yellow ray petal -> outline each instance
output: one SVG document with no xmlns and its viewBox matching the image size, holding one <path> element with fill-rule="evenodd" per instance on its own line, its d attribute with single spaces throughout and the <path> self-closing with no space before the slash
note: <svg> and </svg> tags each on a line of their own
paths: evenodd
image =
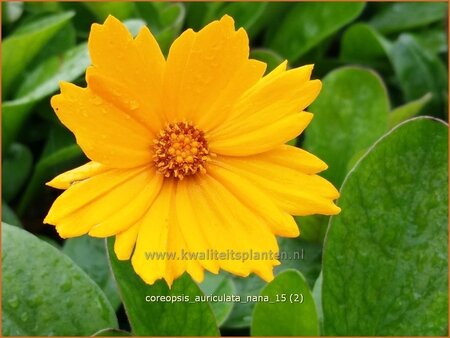
<svg viewBox="0 0 450 338">
<path fill-rule="evenodd" d="M 340 212 L 340 208 L 335 205 L 333 200 L 339 197 L 339 193 L 333 185 L 323 178 L 317 175 L 310 175 L 302 172 L 289 165 L 283 160 L 281 164 L 269 156 L 263 156 L 266 154 L 262 154 L 246 157 L 223 157 L 219 160 L 223 162 L 221 165 L 252 182 L 272 197 L 278 206 L 290 214 L 297 215 L 307 215 L 316 214 L 333 215 Z"/>
<path fill-rule="evenodd" d="M 247 159 L 264 159 L 267 161 L 302 172 L 306 174 L 315 174 L 323 171 L 328 168 L 327 164 L 314 155 L 298 147 L 287 145 L 282 145 L 272 150 L 258 155 L 251 156 Z"/>
<path fill-rule="evenodd" d="M 148 122 L 152 121 L 154 117 L 160 114 L 161 106 L 162 83 L 165 64 L 164 57 L 157 42 L 147 27 L 143 27 L 137 36 L 134 40 L 128 30 L 120 21 L 110 15 L 102 25 L 93 23 L 88 43 L 91 59 L 95 68 L 107 78 L 111 78 L 125 87 L 137 96 L 139 103 L 143 109 L 135 112 Z"/>
<path fill-rule="evenodd" d="M 296 69 L 287 71 L 280 74 L 267 81 L 263 81 L 255 86 L 239 99 L 229 119 L 213 131 L 210 132 L 210 138 L 219 140 L 236 136 L 263 127 L 291 114 L 296 113 L 303 110 L 312 103 L 319 93 L 321 88 L 321 82 L 317 80 L 308 81 L 312 70 L 312 66 L 305 66 Z"/>
<path fill-rule="evenodd" d="M 87 88 L 81 88 L 69 83 L 61 83 L 61 94 L 52 97 L 51 104 L 59 118 L 75 135 L 78 143 L 88 157 L 92 160 L 111 167 L 122 168 L 133 167 L 146 164 L 152 160 L 152 140 L 146 128 L 119 110 L 112 104 L 104 100 Z"/>
<path fill-rule="evenodd" d="M 141 188 L 151 183 L 151 177 L 147 171 L 144 171 L 130 178 L 124 183 L 117 185 L 106 193 L 86 204 L 55 222 L 57 230 L 61 237 L 66 238 L 82 235 L 88 232 L 97 224 L 102 223 L 105 219 L 109 221 L 117 231 L 121 231 L 125 230 L 125 226 L 130 226 L 134 223 L 116 224 L 111 220 L 118 210 L 127 206 L 139 192 Z M 128 217 L 136 219 L 145 213 L 145 209 L 140 210 L 135 210 L 136 214 Z"/>
<path fill-rule="evenodd" d="M 200 121 L 203 128 L 208 129 L 208 123 L 214 123 L 215 119 L 223 120 L 230 108 L 240 95 L 262 76 L 265 68 L 259 61 L 248 62 L 249 44 L 246 32 L 242 28 L 235 32 L 233 19 L 226 15 L 221 20 L 212 22 L 196 34 L 191 30 L 186 31 L 172 44 L 167 61 L 164 86 L 165 111 L 169 120 L 184 119 L 190 120 L 196 123 Z"/>
<path fill-rule="evenodd" d="M 248 131 L 232 137 L 210 138 L 209 143 L 210 149 L 213 153 L 232 156 L 246 156 L 261 153 L 270 150 L 283 144 L 299 135 L 307 126 L 313 117 L 312 113 L 303 112 L 292 114 L 263 126 L 260 126 L 253 130 L 249 129 Z"/>
<path fill-rule="evenodd" d="M 126 185 L 132 179 L 137 176 L 142 180 L 150 178 L 150 170 L 146 167 L 129 170 L 119 169 L 113 169 L 92 177 L 72 186 L 61 194 L 54 202 L 44 222 L 51 224 L 56 224 L 60 221 L 81 208 L 92 205 L 96 199 L 100 199 L 112 191 L 117 187 Z M 124 199 L 123 204 L 130 201 Z M 130 189 L 135 187 L 130 185 Z"/>
<path fill-rule="evenodd" d="M 227 256 L 223 256 L 222 259 L 217 259 L 220 254 L 226 254 L 228 250 L 243 251 L 245 247 L 236 232 L 231 231 L 232 224 L 229 223 L 224 216 L 224 211 L 217 206 L 216 201 L 211 199 L 209 195 L 205 192 L 209 187 L 204 177 L 189 187 L 193 188 L 189 192 L 192 203 L 196 205 L 194 212 L 202 227 L 203 233 L 206 239 L 211 245 L 211 250 L 208 254 L 221 269 L 243 277 L 248 276 L 251 272 L 251 267 L 240 260 L 234 260 Z"/>
<path fill-rule="evenodd" d="M 105 172 L 111 169 L 97 162 L 91 161 L 77 168 L 70 170 L 59 175 L 50 181 L 45 184 L 49 186 L 58 189 L 67 189 L 73 184 L 104 172 Z"/>
<path fill-rule="evenodd" d="M 114 251 L 116 255 L 119 260 L 127 260 L 131 257 L 136 241 L 137 236 L 140 228 L 140 223 L 137 223 L 122 232 L 117 234 L 114 244 Z"/>
<path fill-rule="evenodd" d="M 156 103 L 147 97 L 142 97 L 135 92 L 127 85 L 111 77 L 105 76 L 103 72 L 97 68 L 93 67 L 89 67 L 86 72 L 86 78 L 89 88 L 98 95 L 102 97 L 106 101 L 112 104 L 126 115 L 146 126 L 149 131 L 149 137 L 155 137 L 163 125 L 161 115 L 153 106 Z"/>
<path fill-rule="evenodd" d="M 195 179 L 186 178 L 177 183 L 176 199 L 175 203 L 178 223 L 182 235 L 185 241 L 187 250 L 191 252 L 201 252 L 205 253 L 215 248 L 210 242 L 209 242 L 205 233 L 208 229 L 206 225 L 201 221 L 195 211 L 198 206 L 193 201 L 191 195 L 195 188 L 193 186 L 197 184 Z M 203 259 L 198 262 L 206 269 L 214 273 L 218 273 L 219 269 L 219 265 L 217 261 L 209 259 Z"/>
<path fill-rule="evenodd" d="M 147 284 L 152 284 L 158 279 L 166 277 L 166 266 L 170 261 L 167 257 L 168 252 L 167 249 L 169 229 L 173 224 L 171 219 L 169 218 L 172 198 L 174 191 L 174 185 L 172 181 L 168 181 L 163 185 L 159 194 L 146 214 L 142 218 L 134 252 L 132 258 L 132 264 L 135 271 Z"/>
<path fill-rule="evenodd" d="M 226 241 L 227 250 L 232 250 L 237 254 L 240 254 L 240 260 L 246 267 L 242 269 L 238 263 L 239 258 L 236 254 L 230 263 L 234 263 L 233 269 L 238 270 L 244 275 L 249 271 L 257 273 L 261 277 L 270 281 L 273 277 L 272 268 L 279 263 L 275 256 L 278 252 L 278 245 L 274 235 L 266 221 L 253 211 L 248 208 L 234 195 L 218 181 L 208 175 L 202 179 L 206 183 L 202 185 L 204 193 L 215 215 L 222 222 L 222 226 L 229 234 L 235 234 L 232 241 Z M 261 259 L 254 259 L 253 254 L 259 254 Z"/>
<path fill-rule="evenodd" d="M 189 252 L 188 248 L 180 230 L 180 221 L 177 217 L 175 207 L 176 209 L 175 195 L 174 193 L 172 200 L 172 207 L 170 213 L 170 218 L 172 221 L 169 231 L 169 235 L 167 248 L 168 252 L 176 252 L 179 258 L 180 259 L 168 260 L 166 267 L 166 273 L 164 278 L 169 286 L 170 288 L 173 283 L 173 281 L 182 275 L 186 271 L 191 275 L 194 280 L 201 282 L 204 277 L 203 267 L 194 259 L 184 259 L 182 252 Z"/>
<path fill-rule="evenodd" d="M 228 169 L 222 167 L 222 163 L 216 162 L 208 164 L 208 173 L 222 184 L 251 210 L 253 210 L 263 218 L 270 227 L 274 234 L 286 237 L 297 237 L 299 234 L 299 230 L 292 216 L 281 210 L 265 192 L 243 177 L 237 175 Z"/>
<path fill-rule="evenodd" d="M 89 235 L 95 237 L 108 237 L 126 230 L 128 228 L 139 221 L 141 218 L 147 211 L 159 192 L 163 182 L 162 175 L 148 171 L 152 176 L 146 184 L 140 188 L 141 190 L 136 193 L 129 202 L 123 205 L 123 207 L 117 210 L 108 217 L 95 224 L 89 232 Z"/>
</svg>

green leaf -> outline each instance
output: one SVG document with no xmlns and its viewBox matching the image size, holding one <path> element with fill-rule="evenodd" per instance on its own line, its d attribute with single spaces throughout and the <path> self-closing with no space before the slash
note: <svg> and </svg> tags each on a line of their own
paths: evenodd
<svg viewBox="0 0 450 338">
<path fill-rule="evenodd" d="M 2 221 L 15 226 L 22 228 L 23 226 L 20 220 L 11 208 L 3 201 L 2 202 Z"/>
<path fill-rule="evenodd" d="M 391 61 L 405 97 L 406 102 L 417 99 L 429 92 L 433 93 L 433 97 L 427 108 L 431 114 L 439 116 L 446 116 L 448 93 L 448 77 L 446 68 L 437 56 L 426 51 L 411 34 L 402 34 L 395 43 L 391 51 Z"/>
<path fill-rule="evenodd" d="M 364 157 L 348 176 L 341 190 L 341 197 L 338 203 L 343 213 L 332 218 L 325 242 L 323 264 L 323 302 L 325 335 L 338 336 L 446 336 L 448 326 L 448 125 L 431 118 L 415 118 L 400 125 L 380 139 Z"/>
<path fill-rule="evenodd" d="M 6 98 L 13 82 L 22 72 L 33 59 L 52 37 L 63 27 L 65 26 L 74 15 L 73 11 L 52 15 L 32 22 L 14 33 L 4 40 L 2 47 L 2 86 L 3 92 L 2 97 Z"/>
<path fill-rule="evenodd" d="M 165 281 L 160 280 L 151 285 L 146 284 L 136 273 L 131 265 L 130 261 L 119 261 L 114 252 L 114 239 L 109 238 L 107 242 L 109 259 L 128 317 L 134 335 L 155 336 L 215 336 L 219 334 L 213 312 L 207 302 L 196 301 L 196 297 L 204 296 L 198 286 L 192 281 L 190 277 L 186 274 L 175 280 L 170 290 Z M 165 296 L 165 300 L 155 298 Z"/>
<path fill-rule="evenodd" d="M 445 19 L 447 12 L 447 3 L 443 2 L 430 2 L 426 3 L 416 2 L 395 3 L 385 4 L 384 5 L 383 9 L 372 18 L 370 22 L 378 31 L 385 34 L 403 31 L 427 25 L 436 21 Z"/>
<path fill-rule="evenodd" d="M 364 23 L 358 23 L 351 26 L 345 31 L 341 40 L 340 59 L 349 62 L 355 62 L 370 63 L 377 60 L 386 58 L 391 48 L 391 43 L 370 26 Z"/>
<path fill-rule="evenodd" d="M 387 93 L 381 78 L 373 72 L 362 68 L 350 67 L 345 67 L 334 70 L 323 79 L 323 88 L 318 98 L 309 108 L 315 117 L 307 129 L 305 135 L 304 148 L 320 158 L 328 164 L 330 168 L 321 175 L 339 187 L 344 179 L 347 169 L 347 164 L 354 154 L 363 149 L 367 149 L 371 144 L 387 131 L 389 104 Z"/>
<path fill-rule="evenodd" d="M 422 97 L 416 100 L 407 103 L 401 106 L 396 108 L 390 112 L 389 117 L 389 127 L 391 128 L 406 120 L 416 116 L 420 113 L 420 112 L 432 98 L 432 93 L 427 93 Z"/>
<path fill-rule="evenodd" d="M 297 270 L 287 270 L 280 274 L 270 283 L 265 287 L 261 293 L 262 299 L 256 305 L 254 310 L 251 331 L 252 336 L 319 336 L 319 325 L 315 303 L 305 279 Z"/>
<path fill-rule="evenodd" d="M 205 273 L 205 278 L 203 282 L 199 285 L 201 289 L 206 296 L 212 295 L 214 296 L 221 297 L 227 295 L 231 296 L 236 294 L 236 288 L 231 278 L 228 277 L 224 274 L 220 274 L 216 275 L 209 273 Z M 219 327 L 227 319 L 231 312 L 233 308 L 234 302 L 218 301 L 211 301 L 210 304 L 216 318 L 217 324 Z"/>
<path fill-rule="evenodd" d="M 106 252 L 105 240 L 91 237 L 86 235 L 81 237 L 72 238 L 65 241 L 62 251 L 68 256 L 89 275 L 89 277 L 97 283 L 103 291 L 114 309 L 117 310 L 121 302 L 116 285 L 108 264 L 108 260 Z"/>
<path fill-rule="evenodd" d="M 266 74 L 273 70 L 275 68 L 283 62 L 285 60 L 280 55 L 273 51 L 269 49 L 252 49 L 250 55 L 251 59 L 256 59 L 266 63 L 267 65 Z"/>
<path fill-rule="evenodd" d="M 325 39 L 359 16 L 363 9 L 365 4 L 361 2 L 334 3 L 330 2 L 325 3 L 305 2 L 295 4 L 288 12 L 279 25 L 274 25 L 268 41 L 268 46 L 288 59 L 292 63 Z"/>
<path fill-rule="evenodd" d="M 278 238 L 281 265 L 274 269 L 275 276 L 281 273 L 285 270 L 293 268 L 302 272 L 311 288 L 320 271 L 321 259 L 321 245 L 314 243 L 309 243 L 300 238 Z M 252 296 L 258 296 L 267 283 L 254 275 L 245 278 L 234 276 L 232 278 L 236 286 L 236 294 L 241 297 L 242 302 L 235 304 L 230 315 L 223 326 L 229 328 L 241 328 L 251 326 L 252 312 L 257 302 L 252 301 Z"/>
<path fill-rule="evenodd" d="M 2 332 L 4 336 L 16 335 L 25 336 L 85 336 L 90 335 L 105 327 L 117 328 L 117 322 L 115 314 L 106 298 L 98 286 L 78 267 L 67 257 L 55 248 L 23 230 L 3 223 L 2 231 Z"/>
<path fill-rule="evenodd" d="M 135 14 L 135 10 L 134 3 L 130 2 L 82 2 L 83 5 L 95 16 L 98 21 L 103 22 L 110 14 L 120 20 L 130 19 Z"/>
<path fill-rule="evenodd" d="M 7 146 L 11 141 L 15 139 L 21 128 L 31 113 L 34 106 L 42 99 L 58 90 L 60 81 L 65 81 L 69 82 L 73 81 L 82 75 L 90 62 L 86 44 L 81 44 L 60 56 L 56 56 L 47 60 L 31 72 L 19 88 L 17 93 L 18 97 L 15 100 L 2 103 L 2 112 L 3 134 L 2 138 L 4 146 Z"/>
<path fill-rule="evenodd" d="M 31 173 L 33 164 L 33 156 L 28 147 L 18 143 L 14 143 L 9 148 L 3 161 L 2 180 L 2 195 L 5 201 L 11 201 L 18 194 Z"/>
</svg>

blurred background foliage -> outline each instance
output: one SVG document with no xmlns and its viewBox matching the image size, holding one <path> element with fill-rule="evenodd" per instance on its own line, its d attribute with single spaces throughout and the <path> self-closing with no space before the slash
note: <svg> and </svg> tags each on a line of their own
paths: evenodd
<svg viewBox="0 0 450 338">
<path fill-rule="evenodd" d="M 45 186 L 45 182 L 63 171 L 85 163 L 87 159 L 75 142 L 73 135 L 58 121 L 49 104 L 49 98 L 58 91 L 58 81 L 69 81 L 84 86 L 84 72 L 90 62 L 86 44 L 91 24 L 104 21 L 110 13 L 123 21 L 134 35 L 142 25 L 148 25 L 166 55 L 173 40 L 186 28 L 198 29 L 227 13 L 235 19 L 237 27 L 244 27 L 250 36 L 251 57 L 267 62 L 269 71 L 287 58 L 290 67 L 315 63 L 313 77 L 323 79 L 323 92 L 309 110 L 315 114 L 315 119 L 303 136 L 291 142 L 320 156 L 330 167 L 323 175 L 340 188 L 347 173 L 371 145 L 394 126 L 414 116 L 427 114 L 447 121 L 448 89 L 447 2 L 410 3 L 256 2 L 202 2 L 180 3 L 146 2 L 2 2 L 2 197 L 2 220 L 25 229 L 62 250 L 99 285 L 118 314 L 120 327 L 130 329 L 107 262 L 103 241 L 84 237 L 63 242 L 51 226 L 43 225 L 42 220 L 58 192 Z M 277 268 L 277 273 L 286 268 L 299 269 L 305 277 L 305 283 L 312 288 L 321 270 L 322 241 L 328 224 L 328 217 L 309 216 L 298 220 L 302 230 L 301 239 L 280 239 L 280 247 L 286 251 L 304 250 L 307 254 L 302 261 L 287 261 Z M 224 334 L 248 334 L 254 303 L 239 304 L 211 304 L 218 324 Z M 208 277 L 201 287 L 205 293 L 232 293 L 258 295 L 265 284 L 255 277 L 245 279 L 222 275 Z M 78 335 L 93 332 L 76 331 Z"/>
</svg>

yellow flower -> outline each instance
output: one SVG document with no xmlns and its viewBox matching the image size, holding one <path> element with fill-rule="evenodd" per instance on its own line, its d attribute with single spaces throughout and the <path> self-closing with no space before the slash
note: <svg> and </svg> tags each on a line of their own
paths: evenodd
<svg viewBox="0 0 450 338">
<path fill-rule="evenodd" d="M 205 269 L 215 273 L 222 269 L 242 277 L 254 272 L 266 281 L 273 279 L 273 266 L 280 264 L 276 257 L 261 259 L 237 259 L 249 252 L 258 253 L 279 252 L 275 235 L 295 238 L 300 233 L 292 215 L 335 214 L 341 210 L 332 202 L 339 196 L 338 190 L 317 174 L 328 166 L 315 156 L 301 149 L 284 144 L 301 133 L 311 121 L 313 114 L 303 111 L 317 96 L 321 87 L 321 81 L 311 79 L 312 65 L 286 71 L 286 61 L 264 77 L 266 64 L 249 58 L 249 41 L 244 29 L 235 30 L 233 19 L 228 16 L 213 22 L 198 32 L 188 29 L 173 44 L 166 60 L 152 34 L 145 26 L 134 39 L 120 21 L 110 15 L 103 25 L 93 24 L 89 39 L 89 48 L 92 64 L 86 71 L 87 88 L 81 88 L 69 83 L 61 83 L 61 94 L 52 97 L 51 104 L 62 123 L 74 133 L 78 143 L 91 162 L 55 177 L 48 185 L 67 190 L 57 197 L 44 222 L 55 225 L 60 236 L 66 238 L 88 234 L 95 237 L 116 236 L 114 250 L 119 260 L 132 259 L 133 268 L 145 282 L 151 284 L 163 277 L 169 285 L 186 270 L 197 282 L 203 279 Z M 175 252 L 177 259 L 159 256 Z M 179 258 L 183 251 L 192 259 Z"/>
</svg>

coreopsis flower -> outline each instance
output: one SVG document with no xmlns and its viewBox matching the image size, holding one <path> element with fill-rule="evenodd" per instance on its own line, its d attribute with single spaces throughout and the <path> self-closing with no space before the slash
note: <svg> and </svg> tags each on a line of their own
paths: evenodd
<svg viewBox="0 0 450 338">
<path fill-rule="evenodd" d="M 273 277 L 273 267 L 279 264 L 276 256 L 264 259 L 238 259 L 229 255 L 230 250 L 240 254 L 278 252 L 276 236 L 295 237 L 299 235 L 298 226 L 291 215 L 336 214 L 341 210 L 332 202 L 340 195 L 333 185 L 316 174 L 328 168 L 325 163 L 310 153 L 284 143 L 300 135 L 314 116 L 304 110 L 317 96 L 321 88 L 320 80 L 311 80 L 312 65 L 286 70 L 286 61 L 264 77 L 266 64 L 249 58 L 249 41 L 244 29 L 235 30 L 233 20 L 229 15 L 211 23 L 198 32 L 188 29 L 172 44 L 166 60 L 149 28 L 143 27 L 134 39 L 120 21 L 110 15 L 103 25 L 93 24 L 88 43 L 92 64 L 86 71 L 87 89 L 68 83 L 61 83 L 61 93 L 51 98 L 51 104 L 61 122 L 75 134 L 77 142 L 91 162 L 62 174 L 47 184 L 53 187 L 66 190 L 57 198 L 44 221 L 54 225 L 62 239 L 87 234 L 96 237 L 115 236 L 114 250 L 119 260 L 131 260 L 135 271 L 148 284 L 164 278 L 170 286 L 174 280 L 186 271 L 197 281 L 202 281 L 205 270 L 216 273 L 221 269 L 240 276 L 247 276 L 253 272 L 269 282 Z M 182 252 L 189 253 L 188 259 L 180 256 Z"/>
</svg>

